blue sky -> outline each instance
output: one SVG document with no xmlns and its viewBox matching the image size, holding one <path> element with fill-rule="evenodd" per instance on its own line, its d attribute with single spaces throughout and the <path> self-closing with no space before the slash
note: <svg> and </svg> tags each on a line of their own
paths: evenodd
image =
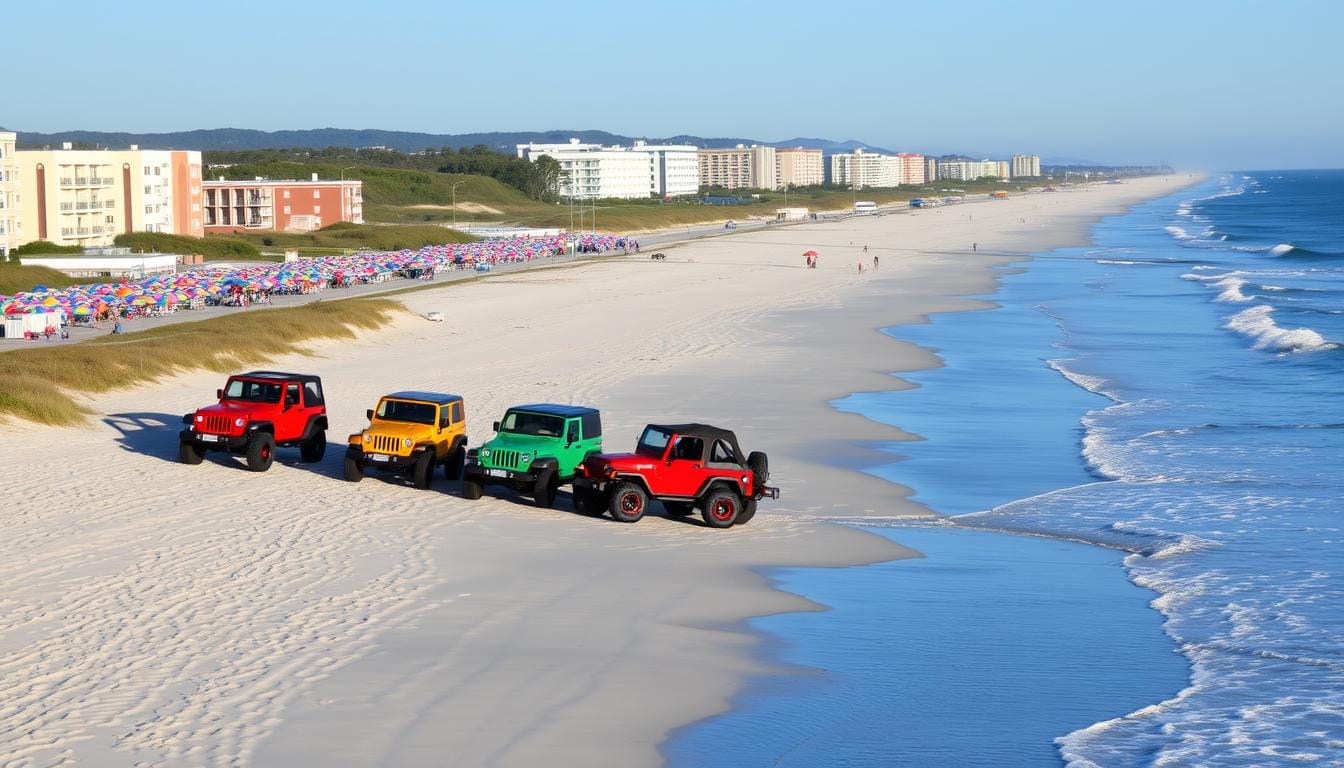
<svg viewBox="0 0 1344 768">
<path fill-rule="evenodd" d="M 700 2 L 512 2 L 463 4 L 431 1 L 235 0 L 225 3 L 72 1 L 59 4 L 23 3 L 10 8 L 0 125 L 22 131 L 90 130 L 152 132 L 224 127 L 271 130 L 321 127 L 380 128 L 438 133 L 593 128 L 631 135 L 735 136 L 774 141 L 800 136 L 858 140 L 898 150 L 992 154 L 1027 152 L 1119 163 L 1158 162 L 1212 169 L 1344 166 L 1344 3 L 1279 0 L 1275 2 L 1034 2 Z"/>
</svg>

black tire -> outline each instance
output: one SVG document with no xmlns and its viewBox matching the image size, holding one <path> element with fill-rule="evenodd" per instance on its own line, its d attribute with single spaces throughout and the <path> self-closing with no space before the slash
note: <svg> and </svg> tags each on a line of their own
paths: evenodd
<svg viewBox="0 0 1344 768">
<path fill-rule="evenodd" d="M 541 472 L 536 479 L 533 488 L 533 502 L 535 506 L 543 508 L 552 508 L 558 489 L 558 479 L 554 471 L 548 469 Z"/>
<path fill-rule="evenodd" d="M 318 463 L 323 459 L 327 446 L 325 430 L 318 429 L 309 438 L 300 445 L 301 459 L 307 463 Z"/>
<path fill-rule="evenodd" d="M 468 477 L 463 480 L 462 487 L 462 493 L 464 499 L 471 500 L 477 500 L 482 497 L 484 488 L 480 482 Z"/>
<path fill-rule="evenodd" d="M 632 523 L 639 521 L 647 510 L 649 499 L 644 490 L 638 485 L 628 482 L 616 482 L 609 491 L 608 510 L 614 519 L 621 522 Z"/>
<path fill-rule="evenodd" d="M 465 464 L 465 455 L 466 451 L 465 446 L 459 446 L 454 452 L 449 455 L 443 466 L 445 479 L 451 481 L 455 481 L 460 480 L 463 476 Z"/>
<path fill-rule="evenodd" d="M 663 501 L 662 504 L 666 512 L 669 517 L 679 518 L 689 516 L 694 510 L 694 504 L 691 502 L 667 501 Z"/>
<path fill-rule="evenodd" d="M 742 509 L 737 518 L 734 525 L 742 525 L 748 523 L 756 515 L 758 504 L 758 500 L 753 498 L 748 499 L 744 499 Z"/>
<path fill-rule="evenodd" d="M 344 480 L 352 482 L 360 482 L 364 476 L 364 467 L 359 461 L 351 457 L 347 456 L 344 460 Z"/>
<path fill-rule="evenodd" d="M 184 464 L 191 465 L 199 465 L 203 460 L 206 452 L 191 442 L 179 441 L 179 461 Z"/>
<path fill-rule="evenodd" d="M 430 488 L 432 482 L 434 466 L 434 454 L 427 450 L 422 452 L 420 456 L 413 466 L 412 473 L 412 477 L 415 487 L 422 490 Z"/>
<path fill-rule="evenodd" d="M 575 487 L 573 491 L 573 498 L 575 509 L 578 513 L 589 516 L 601 516 L 606 509 L 600 494 L 593 489 L 582 487 Z"/>
<path fill-rule="evenodd" d="M 272 434 L 265 432 L 255 432 L 249 443 L 246 456 L 248 469 L 255 472 L 263 472 L 268 470 L 272 465 L 274 458 L 275 442 Z"/>
<path fill-rule="evenodd" d="M 769 478 L 768 461 L 767 455 L 763 452 L 756 451 L 749 454 L 747 461 L 748 466 L 752 472 L 753 476 L 753 488 L 757 491 L 768 483 Z"/>
<path fill-rule="evenodd" d="M 719 488 L 710 492 L 705 500 L 703 508 L 703 517 L 707 525 L 713 528 L 724 529 L 731 527 L 737 520 L 743 509 L 742 501 L 738 494 L 730 490 Z"/>
</svg>

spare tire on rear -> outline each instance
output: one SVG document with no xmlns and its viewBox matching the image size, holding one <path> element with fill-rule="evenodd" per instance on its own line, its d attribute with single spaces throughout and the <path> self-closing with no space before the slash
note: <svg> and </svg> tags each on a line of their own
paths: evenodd
<svg viewBox="0 0 1344 768">
<path fill-rule="evenodd" d="M 753 487 L 759 493 L 761 488 L 765 486 L 769 480 L 768 461 L 767 455 L 763 452 L 756 451 L 749 454 L 747 461 L 748 466 L 753 474 Z"/>
</svg>

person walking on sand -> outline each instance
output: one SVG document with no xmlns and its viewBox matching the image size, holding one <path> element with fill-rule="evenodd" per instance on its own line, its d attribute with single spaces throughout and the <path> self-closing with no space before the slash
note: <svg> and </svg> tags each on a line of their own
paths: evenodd
<svg viewBox="0 0 1344 768">
<path fill-rule="evenodd" d="M 978 252 L 978 243 L 973 243 L 973 252 Z"/>
<path fill-rule="evenodd" d="M 877 270 L 879 266 L 879 258 L 876 254 L 873 257 L 873 270 Z"/>
<path fill-rule="evenodd" d="M 860 258 L 857 263 L 857 270 L 859 274 L 861 274 L 863 270 L 863 262 Z"/>
</svg>

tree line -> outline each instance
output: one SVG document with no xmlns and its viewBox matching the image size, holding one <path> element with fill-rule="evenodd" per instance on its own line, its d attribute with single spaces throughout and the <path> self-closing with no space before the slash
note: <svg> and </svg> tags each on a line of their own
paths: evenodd
<svg viewBox="0 0 1344 768">
<path fill-rule="evenodd" d="M 350 148 L 344 147 L 238 150 L 210 150 L 203 152 L 203 163 L 207 165 L 249 165 L 279 162 L 318 164 L 342 164 L 488 176 L 520 191 L 531 199 L 552 203 L 558 199 L 561 177 L 561 165 L 551 157 L 543 157 L 534 162 L 497 152 L 487 145 L 479 144 L 458 150 L 447 148 L 410 153 L 384 148 Z"/>
</svg>

